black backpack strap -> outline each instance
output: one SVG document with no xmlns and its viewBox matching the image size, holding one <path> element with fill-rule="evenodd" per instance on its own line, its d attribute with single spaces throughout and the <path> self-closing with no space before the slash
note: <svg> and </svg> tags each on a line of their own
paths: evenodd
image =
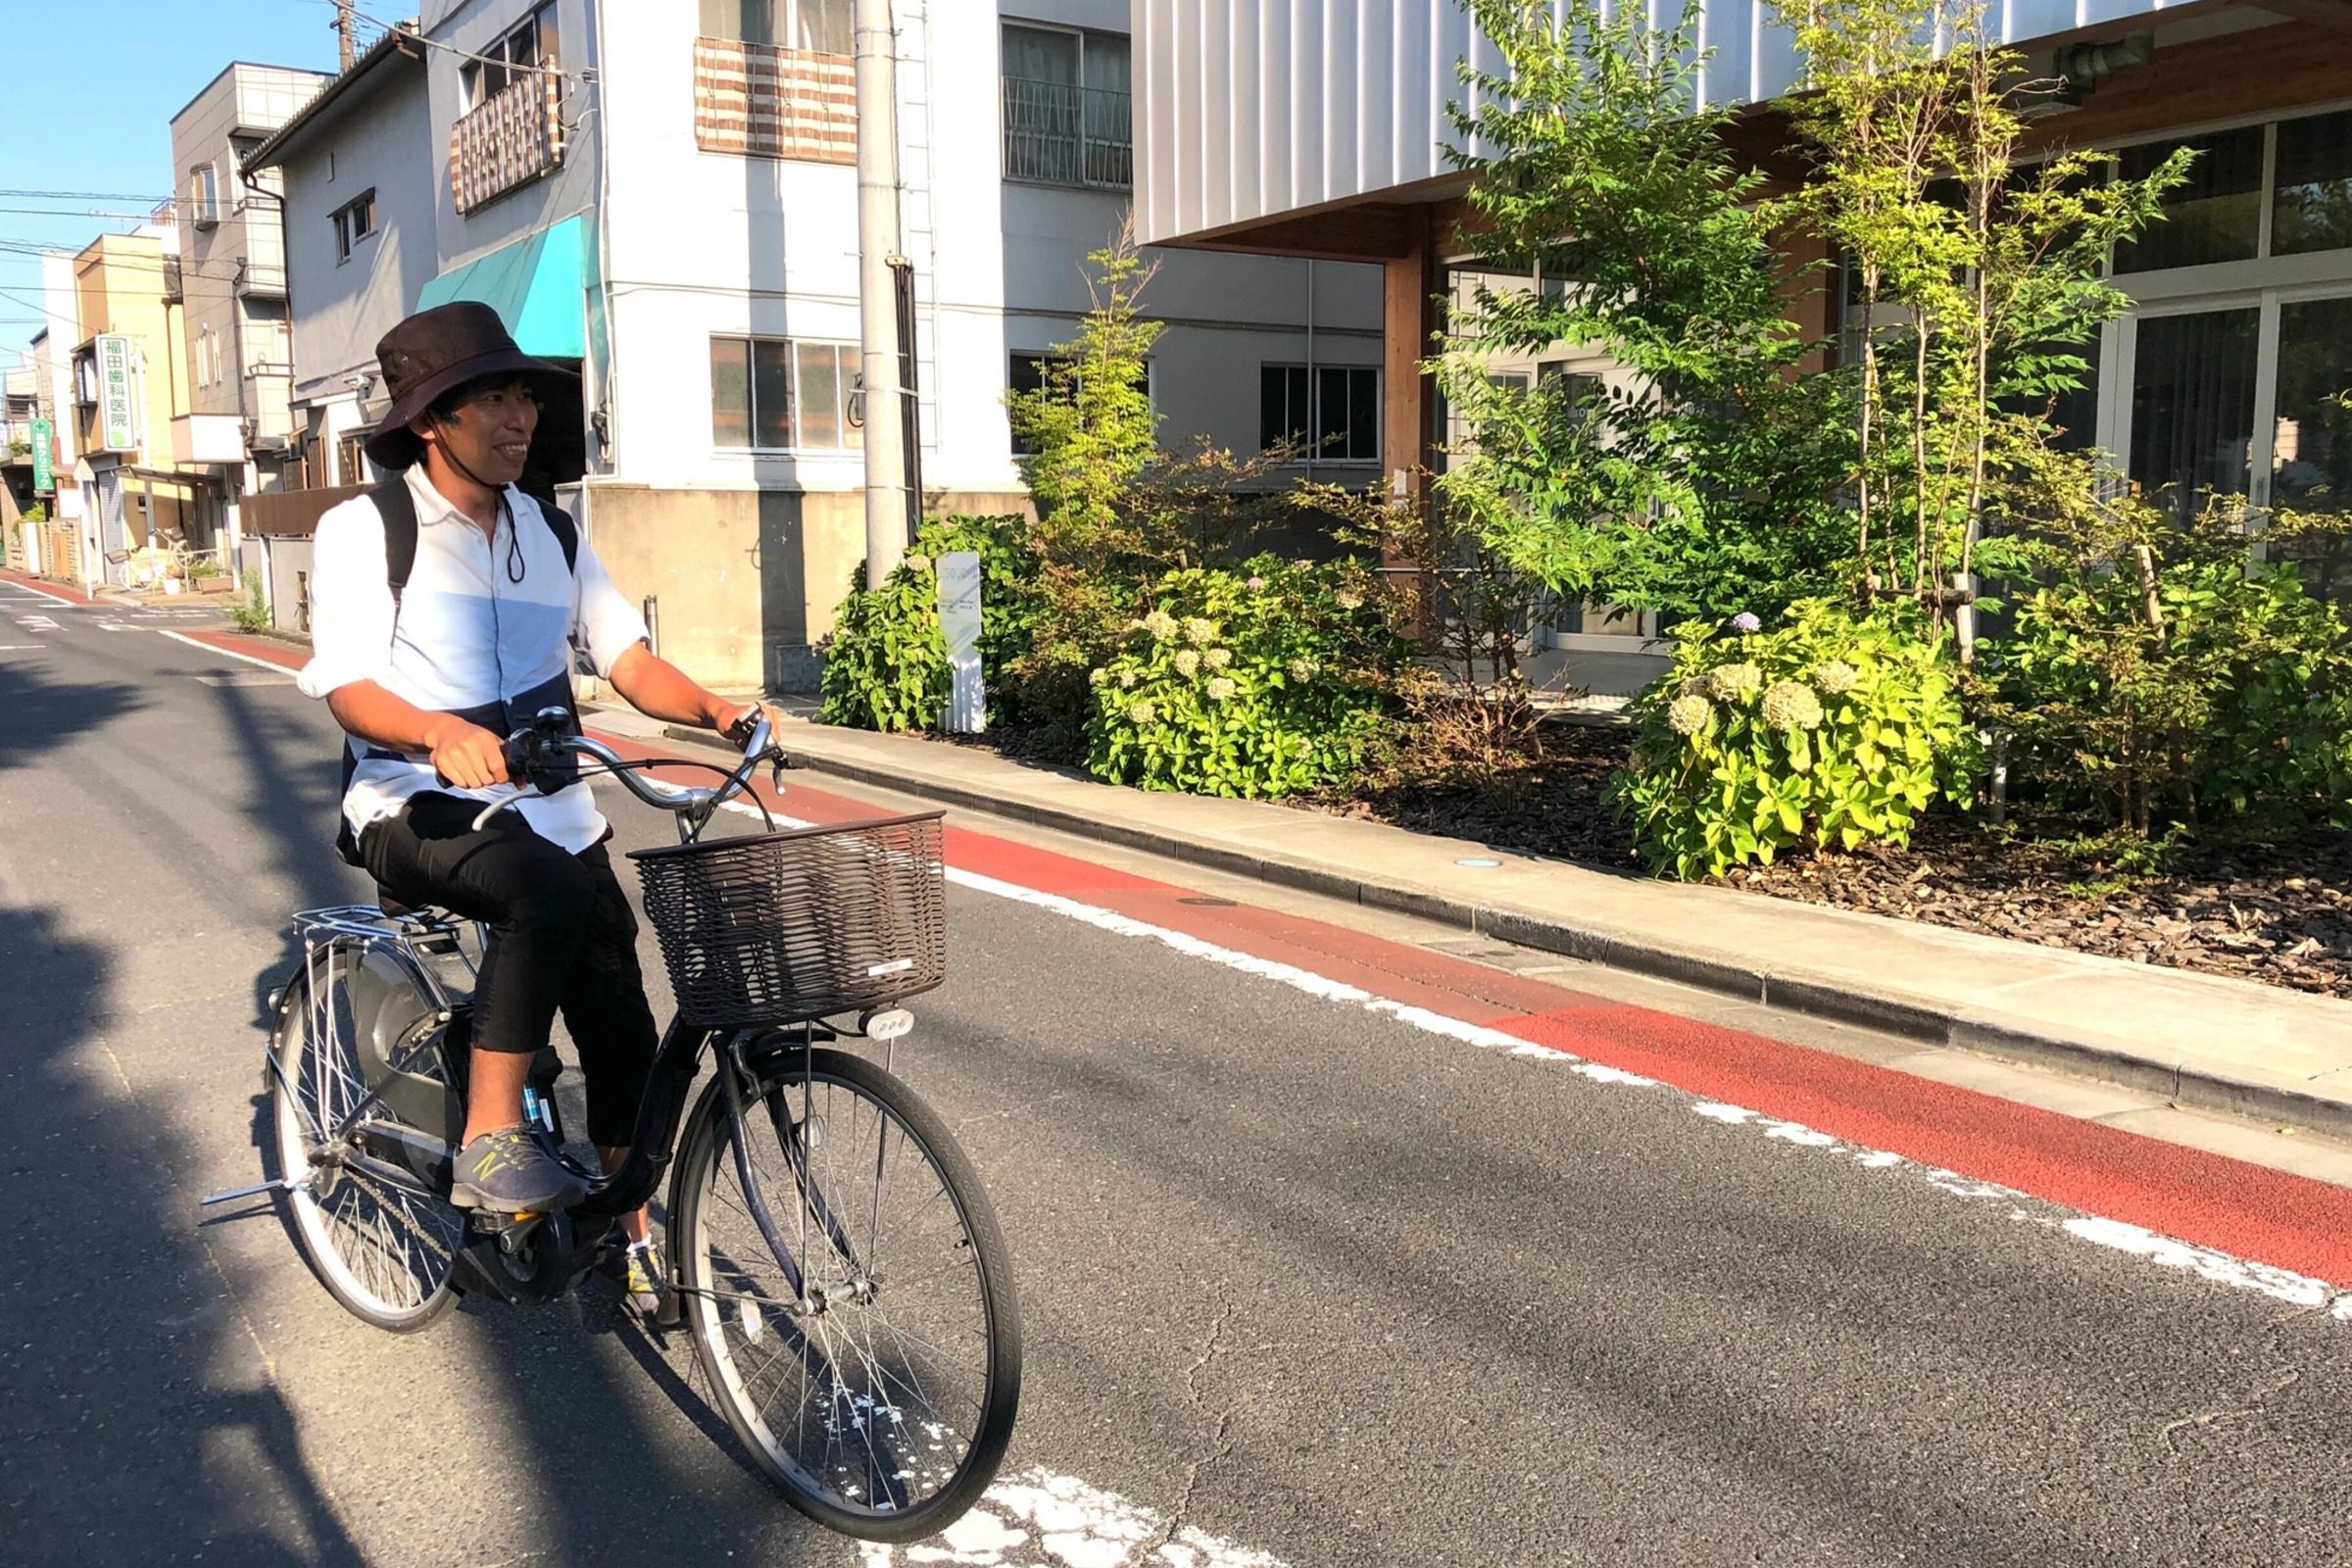
<svg viewBox="0 0 2352 1568">
<path fill-rule="evenodd" d="M 374 488 L 368 495 L 381 518 L 384 529 L 387 584 L 397 611 L 416 555 L 419 525 L 415 500 L 404 475 L 398 475 Z"/>
<path fill-rule="evenodd" d="M 551 532 L 555 535 L 564 556 L 567 569 L 576 575 L 579 539 L 576 523 L 568 514 L 545 498 L 534 497 Z"/>
</svg>

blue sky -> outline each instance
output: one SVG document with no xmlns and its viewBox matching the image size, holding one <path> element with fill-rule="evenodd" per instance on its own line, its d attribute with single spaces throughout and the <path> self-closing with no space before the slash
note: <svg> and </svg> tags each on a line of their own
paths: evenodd
<svg viewBox="0 0 2352 1568">
<path fill-rule="evenodd" d="M 38 260 L 12 248 L 24 241 L 77 249 L 97 233 L 122 230 L 134 220 L 113 215 L 143 212 L 173 193 L 169 120 L 232 60 L 331 71 L 336 63 L 332 0 L 117 0 L 100 7 L 83 0 L 0 0 L 0 50 L 10 63 L 8 87 L 0 92 L 0 189 L 124 194 L 140 201 L 0 197 L 0 367 L 18 363 L 7 351 L 20 349 L 39 328 L 26 302 L 37 301 Z M 360 10 L 391 22 L 412 15 L 415 7 L 359 0 Z"/>
</svg>

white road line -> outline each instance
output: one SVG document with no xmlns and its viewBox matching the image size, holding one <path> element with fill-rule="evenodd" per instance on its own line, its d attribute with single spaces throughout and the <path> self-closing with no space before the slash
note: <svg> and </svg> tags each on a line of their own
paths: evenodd
<svg viewBox="0 0 2352 1568">
<path fill-rule="evenodd" d="M 25 651 L 37 649 L 43 645 L 38 644 L 24 645 L 12 645 L 0 644 L 0 651 Z"/>
<path fill-rule="evenodd" d="M 10 579 L 6 586 L 20 592 L 32 594 L 42 599 L 71 608 L 82 608 L 81 603 L 48 591 Z"/>
<path fill-rule="evenodd" d="M 1167 1519 L 1153 1510 L 1072 1477 L 1033 1468 L 992 1486 L 972 1511 L 932 1541 L 899 1549 L 878 1543 L 860 1545 L 860 1568 L 895 1568 L 900 1563 L 982 1568 L 1286 1568 L 1280 1560 L 1187 1526 L 1170 1532 Z"/>
<path fill-rule="evenodd" d="M 1743 1107 L 1713 1101 L 1503 1032 L 1375 996 L 1356 986 L 1077 901 L 950 866 L 945 875 L 951 884 L 1031 906 L 1119 936 L 1152 941 L 1182 955 L 1284 985 L 1320 999 L 1390 1016 L 1429 1034 L 1537 1061 L 1565 1064 L 1579 1076 L 1615 1087 L 1663 1089 L 1684 1097 L 1701 1118 L 1869 1169 L 1917 1179 L 1959 1199 L 2007 1200 L 2012 1218 L 2136 1257 L 2158 1267 L 2194 1273 L 2216 1284 L 2256 1293 L 2296 1306 L 2327 1309 L 2337 1321 L 2352 1323 L 2352 1290 L 2082 1211 L 1861 1145 Z M 815 824 L 774 813 L 778 827 L 804 827 Z M 732 801 L 726 808 L 757 817 L 758 808 Z"/>
<path fill-rule="evenodd" d="M 40 615 L 28 615 L 16 618 L 19 625 L 27 629 L 55 631 L 61 629 L 60 624 L 50 617 Z"/>
<path fill-rule="evenodd" d="M 268 669 L 292 679 L 299 673 L 295 669 L 258 657 L 220 648 L 175 631 L 160 628 L 160 635 L 216 656 L 233 659 Z"/>
</svg>

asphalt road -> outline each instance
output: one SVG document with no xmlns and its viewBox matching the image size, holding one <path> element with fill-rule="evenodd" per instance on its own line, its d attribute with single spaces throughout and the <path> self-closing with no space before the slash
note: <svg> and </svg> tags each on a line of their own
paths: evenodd
<svg viewBox="0 0 2352 1568">
<path fill-rule="evenodd" d="M 165 636 L 197 621 L 53 604 L 0 581 L 0 1147 L 10 1203 L 0 1313 L 0 1560 L 28 1564 L 975 1564 L 1053 1568 L 1603 1564 L 2326 1564 L 2352 1561 L 2352 1322 L 2332 1295 L 2201 1253 L 2168 1254 L 2045 1201 L 1532 1053 L 1379 1002 L 1426 1003 L 1426 986 L 1335 937 L 1367 1000 L 977 883 L 953 892 L 951 970 L 898 1064 L 947 1115 L 991 1188 L 1016 1260 L 1030 1342 L 1024 1417 L 999 1492 L 949 1543 L 886 1553 L 816 1533 L 763 1490 L 704 1399 L 689 1347 L 644 1338 L 600 1294 L 532 1312 L 468 1301 L 423 1336 L 382 1337 L 343 1314 L 304 1269 L 267 1202 L 200 1215 L 197 1196 L 256 1180 L 262 999 L 288 966 L 287 913 L 366 894 L 327 847 L 334 776 L 331 721 L 280 675 Z M 1558 993 L 1551 1017 L 1630 1041 L 1706 1042 L 1691 1023 Z M 1246 939 L 1291 918 L 1197 906 Z M 622 849 L 667 828 L 615 798 Z M 1987 1149 L 2045 1136 L 1986 1109 Z"/>
</svg>

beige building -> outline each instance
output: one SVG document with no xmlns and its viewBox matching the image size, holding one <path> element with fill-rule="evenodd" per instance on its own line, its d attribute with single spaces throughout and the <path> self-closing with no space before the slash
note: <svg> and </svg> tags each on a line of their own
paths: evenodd
<svg viewBox="0 0 2352 1568">
<path fill-rule="evenodd" d="M 127 234 L 99 236 L 73 263 L 76 317 L 82 336 L 72 351 L 71 368 L 77 460 L 72 479 L 81 492 L 83 577 L 126 585 L 130 553 L 153 542 L 207 548 L 218 520 L 218 491 L 201 478 L 173 467 L 172 422 L 189 397 L 182 315 L 184 306 L 174 229 L 159 221 Z"/>
</svg>

